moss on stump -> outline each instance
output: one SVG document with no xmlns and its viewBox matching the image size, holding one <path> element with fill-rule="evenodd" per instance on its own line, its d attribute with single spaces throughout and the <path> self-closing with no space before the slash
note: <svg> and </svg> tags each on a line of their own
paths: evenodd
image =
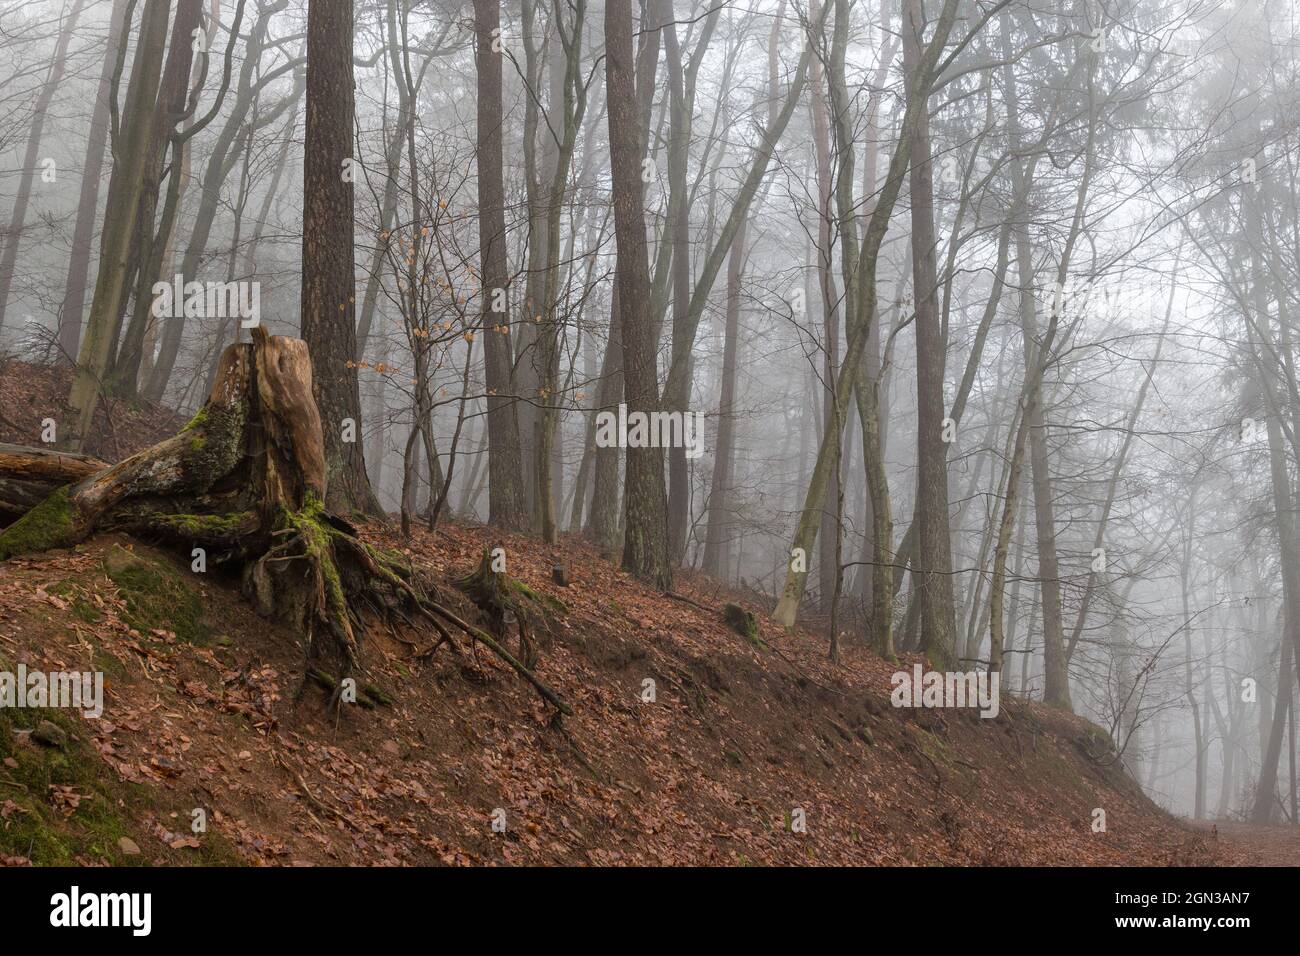
<svg viewBox="0 0 1300 956">
<path fill-rule="evenodd" d="M 727 603 L 722 610 L 722 619 L 729 627 L 748 640 L 755 646 L 762 649 L 767 649 L 764 643 L 759 637 L 757 623 L 753 613 L 734 603 Z"/>
</svg>

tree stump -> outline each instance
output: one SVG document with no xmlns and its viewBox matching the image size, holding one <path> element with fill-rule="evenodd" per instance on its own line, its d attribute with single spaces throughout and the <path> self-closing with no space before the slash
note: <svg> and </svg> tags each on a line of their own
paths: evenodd
<svg viewBox="0 0 1300 956">
<path fill-rule="evenodd" d="M 271 335 L 255 327 L 252 342 L 231 345 L 223 353 L 211 393 L 203 407 L 179 433 L 110 467 L 91 459 L 8 445 L 0 447 L 0 489 L 11 488 L 9 499 L 17 503 L 20 485 L 30 501 L 43 484 L 56 486 L 0 533 L 0 559 L 78 544 L 96 532 L 119 531 L 209 550 L 209 563 L 238 568 L 245 592 L 262 614 L 290 622 L 302 636 L 308 663 L 324 654 L 340 660 L 340 678 L 349 675 L 356 663 L 366 617 L 414 609 L 456 649 L 444 620 L 495 651 L 561 711 L 569 712 L 559 697 L 487 635 L 465 623 L 431 599 L 432 586 L 397 559 L 364 543 L 350 523 L 326 510 L 326 472 L 321 418 L 313 394 L 310 356 L 303 340 Z"/>
<path fill-rule="evenodd" d="M 523 586 L 506 575 L 504 571 L 494 570 L 490 551 L 485 548 L 477 568 L 460 582 L 460 587 L 481 611 L 491 633 L 501 640 L 507 639 L 512 625 L 518 630 L 519 659 L 528 667 L 534 667 L 539 657 L 537 646 L 530 632 L 535 613 L 528 606 L 530 599 Z"/>
</svg>

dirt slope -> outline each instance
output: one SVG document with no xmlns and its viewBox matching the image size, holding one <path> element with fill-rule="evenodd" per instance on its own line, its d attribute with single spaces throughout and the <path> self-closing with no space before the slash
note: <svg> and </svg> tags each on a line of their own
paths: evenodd
<svg viewBox="0 0 1300 956">
<path fill-rule="evenodd" d="M 555 548 L 466 526 L 414 538 L 410 550 L 444 582 L 444 599 L 472 618 L 477 613 L 454 589 L 489 543 L 506 547 L 508 572 L 558 601 L 538 671 L 577 711 L 560 726 L 534 693 L 488 654 L 417 658 L 433 641 L 420 631 L 372 633 L 366 646 L 367 681 L 393 697 L 392 706 L 348 707 L 337 725 L 315 683 L 295 703 L 303 657 L 291 634 L 258 618 L 219 571 L 196 575 L 178 557 L 124 537 L 104 536 L 78 549 L 0 563 L 0 659 L 48 669 L 99 669 L 106 673 L 106 709 L 100 721 L 63 711 L 0 710 L 0 856 L 8 862 L 359 864 L 1167 864 L 1237 862 L 1233 849 L 1184 827 L 1153 806 L 1107 757 L 1101 732 L 1082 720 L 1006 699 L 994 721 L 972 712 L 892 709 L 889 676 L 898 667 L 854 648 L 837 669 L 825 662 L 822 638 L 759 627 L 775 651 L 758 650 L 709 611 L 646 590 L 577 540 Z M 709 580 L 680 581 L 678 591 L 710 609 L 727 600 Z M 38 743 L 29 732 L 46 718 L 67 732 L 66 749 Z M 556 559 L 570 568 L 569 588 L 550 581 Z M 206 811 L 207 833 L 190 833 L 195 809 Z M 1096 807 L 1106 809 L 1106 833 L 1090 829 Z M 656 702 L 641 700 L 647 678 L 655 682 Z M 802 809 L 807 833 L 790 831 Z"/>
<path fill-rule="evenodd" d="M 61 423 L 67 421 L 66 403 L 72 376 L 72 368 L 0 358 L 0 441 L 41 447 L 43 420 L 49 418 Z M 110 462 L 118 461 L 175 433 L 186 421 L 167 407 L 110 398 L 99 402 L 84 452 Z"/>
</svg>

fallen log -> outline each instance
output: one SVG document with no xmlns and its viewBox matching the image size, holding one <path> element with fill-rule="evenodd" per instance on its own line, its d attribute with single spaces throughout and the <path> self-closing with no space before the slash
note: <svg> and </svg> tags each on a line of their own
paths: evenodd
<svg viewBox="0 0 1300 956">
<path fill-rule="evenodd" d="M 108 467 L 107 463 L 90 456 L 48 449 L 35 448 L 7 443 L 0 443 L 0 473 L 13 480 L 64 484 L 81 480 Z"/>
<path fill-rule="evenodd" d="M 105 462 L 89 456 L 41 448 L 36 448 L 0 442 L 0 528 L 11 523 L 41 502 L 60 486 L 79 481 L 109 467 Z"/>
</svg>

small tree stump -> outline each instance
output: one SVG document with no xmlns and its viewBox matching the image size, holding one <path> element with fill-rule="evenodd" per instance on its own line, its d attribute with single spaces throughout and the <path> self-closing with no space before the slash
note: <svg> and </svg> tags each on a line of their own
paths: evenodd
<svg viewBox="0 0 1300 956">
<path fill-rule="evenodd" d="M 739 605 L 732 603 L 727 603 L 722 610 L 722 618 L 732 629 L 749 640 L 756 647 L 765 649 L 765 645 L 758 636 L 758 629 L 756 620 L 753 614 Z"/>
</svg>

